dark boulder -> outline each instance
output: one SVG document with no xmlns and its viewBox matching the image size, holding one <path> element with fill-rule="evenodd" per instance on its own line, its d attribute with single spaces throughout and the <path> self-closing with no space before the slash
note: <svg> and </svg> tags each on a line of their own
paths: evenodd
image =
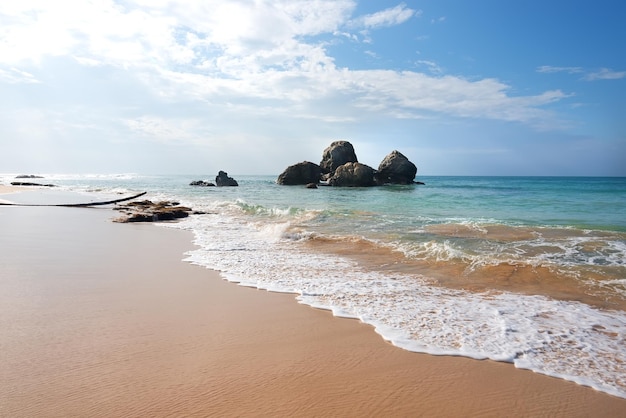
<svg viewBox="0 0 626 418">
<path fill-rule="evenodd" d="M 355 162 L 349 162 L 335 169 L 333 176 L 329 178 L 328 183 L 330 186 L 341 187 L 368 187 L 376 185 L 375 178 L 375 171 L 373 168 L 361 163 Z"/>
<path fill-rule="evenodd" d="M 318 188 L 317 183 L 308 183 L 305 187 L 309 189 L 316 189 Z"/>
<path fill-rule="evenodd" d="M 211 187 L 216 185 L 212 183 L 207 181 L 200 180 L 197 180 L 193 181 L 188 185 L 192 186 Z"/>
<path fill-rule="evenodd" d="M 306 161 L 287 167 L 284 172 L 280 174 L 277 180 L 277 183 L 283 185 L 306 185 L 310 183 L 319 183 L 321 176 L 321 170 L 320 166 L 311 162 Z"/>
<path fill-rule="evenodd" d="M 376 176 L 377 182 L 381 184 L 413 184 L 417 171 L 417 167 L 410 160 L 397 150 L 393 150 L 390 154 L 386 156 L 380 164 Z"/>
<path fill-rule="evenodd" d="M 323 151 L 322 160 L 320 166 L 323 174 L 332 173 L 339 167 L 350 162 L 356 163 L 358 160 L 352 144 L 347 141 L 334 141 Z"/>
<path fill-rule="evenodd" d="M 218 176 L 215 177 L 216 186 L 220 187 L 225 186 L 238 186 L 238 185 L 237 181 L 230 177 L 228 177 L 227 173 L 223 171 L 219 171 Z"/>
</svg>

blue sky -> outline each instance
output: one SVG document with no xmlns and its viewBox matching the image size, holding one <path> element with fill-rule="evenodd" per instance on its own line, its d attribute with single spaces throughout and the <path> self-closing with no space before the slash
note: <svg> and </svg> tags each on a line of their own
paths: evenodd
<svg viewBox="0 0 626 418">
<path fill-rule="evenodd" d="M 0 4 L 0 173 L 111 173 L 115 172 L 213 174 L 222 169 L 232 174 L 278 174 L 289 165 L 305 160 L 319 162 L 323 149 L 338 138 L 351 141 L 360 161 L 376 168 L 385 155 L 397 148 L 417 165 L 419 175 L 626 175 L 626 3 L 615 0 L 584 1 L 486 0 L 364 1 L 342 0 L 225 1 L 114 0 L 49 2 L 22 0 Z"/>
</svg>

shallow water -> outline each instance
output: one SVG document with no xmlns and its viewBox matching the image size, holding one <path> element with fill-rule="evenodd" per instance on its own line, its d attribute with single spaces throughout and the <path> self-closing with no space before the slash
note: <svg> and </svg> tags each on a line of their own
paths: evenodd
<svg viewBox="0 0 626 418">
<path fill-rule="evenodd" d="M 151 200 L 172 199 L 208 213 L 166 226 L 193 230 L 200 248 L 189 254 L 188 261 L 220 270 L 228 280 L 275 291 L 295 292 L 302 303 L 333 310 L 334 314 L 358 318 L 375 326 L 382 337 L 405 349 L 435 354 L 449 354 L 511 362 L 517 366 L 578 382 L 626 398 L 626 234 L 626 178 L 420 177 L 425 186 L 396 186 L 362 189 L 320 188 L 316 190 L 275 185 L 275 176 L 235 176 L 240 188 L 200 188 L 187 186 L 199 176 L 141 176 L 129 174 L 105 176 L 46 176 L 46 181 L 92 195 L 147 190 Z"/>
</svg>

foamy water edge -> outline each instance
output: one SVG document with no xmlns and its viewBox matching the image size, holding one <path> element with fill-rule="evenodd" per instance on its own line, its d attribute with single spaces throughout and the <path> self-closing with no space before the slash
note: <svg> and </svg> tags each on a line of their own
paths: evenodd
<svg viewBox="0 0 626 418">
<path fill-rule="evenodd" d="M 219 271 L 226 280 L 240 285 L 276 292 L 295 294 L 298 301 L 311 307 L 328 310 L 338 317 L 354 318 L 372 326 L 381 337 L 396 346 L 409 351 L 437 355 L 451 355 L 513 363 L 516 367 L 575 382 L 618 397 L 626 398 L 626 377 L 618 365 L 626 363 L 626 354 L 623 349 L 626 326 L 626 313 L 619 311 L 603 311 L 581 303 L 558 301 L 539 296 L 530 296 L 500 292 L 472 293 L 432 286 L 429 278 L 358 270 L 357 264 L 341 257 L 300 252 L 280 239 L 288 225 L 272 225 L 270 234 L 261 227 L 237 223 L 237 219 L 227 219 L 221 216 L 197 217 L 169 226 L 193 231 L 198 249 L 188 253 L 185 261 Z"/>
</svg>

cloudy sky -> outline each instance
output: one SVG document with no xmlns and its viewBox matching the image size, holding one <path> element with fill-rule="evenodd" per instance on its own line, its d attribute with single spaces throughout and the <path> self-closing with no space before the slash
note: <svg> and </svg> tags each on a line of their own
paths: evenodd
<svg viewBox="0 0 626 418">
<path fill-rule="evenodd" d="M 41 173 L 156 173 L 213 174 L 222 169 L 232 174 L 279 174 L 287 165 L 306 160 L 319 163 L 323 149 L 336 139 L 346 139 L 353 143 L 360 161 L 376 168 L 382 157 L 397 148 L 418 166 L 418 175 L 626 175 L 626 3 L 620 0 L 569 1 L 433 0 L 414 1 L 354 0 L 65 0 L 61 2 L 42 0 L 0 1 L 0 172 Z"/>
</svg>

